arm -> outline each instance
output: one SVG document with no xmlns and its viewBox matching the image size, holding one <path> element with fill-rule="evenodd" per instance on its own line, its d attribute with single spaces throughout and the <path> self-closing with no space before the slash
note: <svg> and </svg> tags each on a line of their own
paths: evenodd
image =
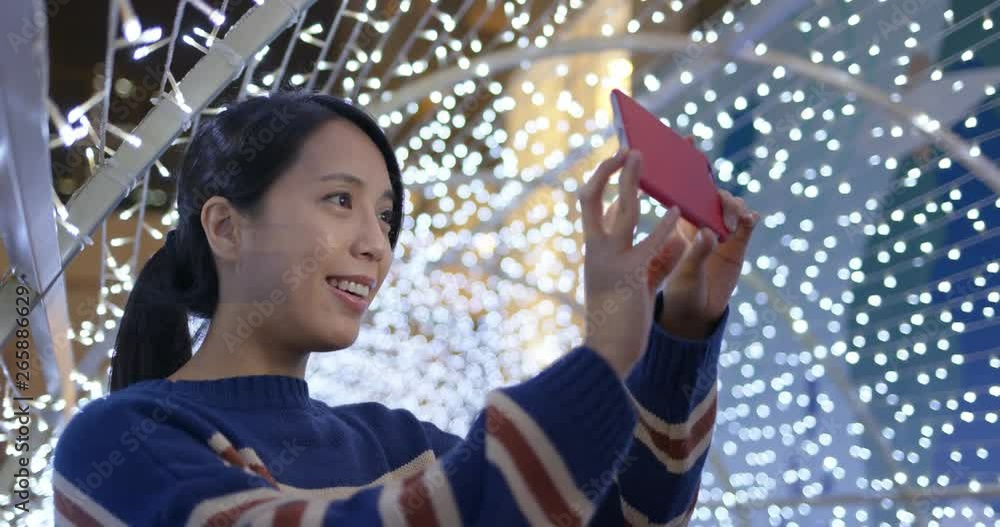
<svg viewBox="0 0 1000 527">
<path fill-rule="evenodd" d="M 652 323 L 649 348 L 643 358 L 626 380 L 639 418 L 633 444 L 614 483 L 602 502 L 592 525 L 664 525 L 672 527 L 686 525 L 693 511 L 716 417 L 717 375 L 718 359 L 723 332 L 728 314 L 727 309 L 707 339 L 697 341 L 672 336 L 658 323 Z M 663 300 L 660 294 L 657 304 L 658 309 Z"/>
<path fill-rule="evenodd" d="M 247 525 L 270 521 L 277 525 L 321 524 L 326 525 L 406 525 L 412 522 L 448 525 L 469 524 L 488 519 L 489 524 L 513 525 L 546 521 L 586 523 L 595 511 L 597 495 L 584 493 L 583 484 L 606 470 L 618 470 L 618 451 L 626 450 L 636 421 L 625 388 L 607 363 L 590 349 L 580 346 L 534 378 L 518 385 L 489 393 L 486 406 L 467 437 L 428 468 L 407 479 L 364 489 L 345 499 L 300 496 L 282 490 L 249 468 L 223 461 L 200 437 L 163 415 L 159 400 L 98 400 L 88 405 L 62 435 L 56 450 L 54 482 L 57 524 L 123 525 Z M 140 441 L 127 434 L 145 429 Z"/>
<path fill-rule="evenodd" d="M 442 430 L 432 423 L 420 420 L 410 412 L 405 410 L 395 410 L 405 412 L 414 420 L 418 422 L 422 428 L 430 446 L 436 458 L 441 458 L 454 448 L 462 443 L 463 439 L 461 437 Z M 473 424 L 471 428 L 476 430 L 480 425 L 478 418 Z"/>
<path fill-rule="evenodd" d="M 657 295 L 649 346 L 641 361 L 630 373 L 627 382 L 638 416 L 633 447 L 594 518 L 593 525 L 649 525 L 679 527 L 687 524 L 695 506 L 701 476 L 715 423 L 716 411 L 718 360 L 723 332 L 729 313 L 728 305 L 739 278 L 750 239 L 760 216 L 748 208 L 741 199 L 722 189 L 720 195 L 724 220 L 730 236 L 721 244 L 710 230 L 681 221 L 676 233 L 649 262 L 647 284 L 654 289 L 664 284 L 663 292 Z"/>
</svg>

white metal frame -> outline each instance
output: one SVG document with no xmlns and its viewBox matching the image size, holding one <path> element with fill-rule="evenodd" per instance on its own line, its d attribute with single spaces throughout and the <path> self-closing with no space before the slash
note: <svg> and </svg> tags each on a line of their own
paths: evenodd
<svg viewBox="0 0 1000 527">
<path fill-rule="evenodd" d="M 47 291 L 40 303 L 37 293 L 30 297 L 35 306 L 30 315 L 31 331 L 34 347 L 31 353 L 41 361 L 43 379 L 29 379 L 29 383 L 45 382 L 46 392 L 54 397 L 65 397 L 68 403 L 75 403 L 75 396 L 68 375 L 73 366 L 73 352 L 67 337 L 70 324 L 54 215 L 43 213 L 52 210 L 53 194 L 48 138 L 47 92 L 48 88 L 48 56 L 46 27 L 40 27 L 31 41 L 0 55 L 0 78 L 6 79 L 0 95 L 0 228 L 17 281 L 36 291 Z M 44 1 L 14 3 L 0 20 L 0 33 L 20 35 L 24 19 L 34 21 L 33 13 L 44 13 Z M 13 300 L 3 314 L 13 322 Z M 3 331 L 2 343 L 7 342 L 11 332 Z M 5 371 L 13 384 L 12 372 Z"/>
<path fill-rule="evenodd" d="M 295 21 L 316 0 L 273 0 L 251 9 L 241 20 L 234 24 L 223 40 L 217 41 L 179 83 L 180 93 L 167 93 L 131 132 L 143 140 L 138 147 L 124 142 L 114 157 L 109 159 L 78 191 L 67 205 L 68 217 L 65 221 L 79 229 L 79 234 L 75 235 L 65 230 L 58 231 L 58 251 L 47 255 L 45 262 L 59 269 L 63 268 L 90 242 L 89 237 L 114 208 L 139 182 L 139 178 L 190 124 L 196 114 L 208 106 L 224 88 L 237 78 L 253 55 Z M 34 173 L 43 175 L 46 188 L 50 187 L 47 143 L 48 133 L 47 126 L 37 138 L 38 142 L 47 148 L 34 159 L 45 159 L 46 170 L 36 168 Z M 15 321 L 9 309 L 0 316 L 0 335 L 9 336 L 15 328 Z M 35 294 L 49 289 L 52 279 L 28 284 Z M 0 298 L 10 297 L 17 282 L 9 281 L 0 288 Z M 49 250 L 56 237 L 46 234 Z M 34 214 L 33 216 L 51 218 L 51 214 Z M 51 201 L 47 199 L 44 204 L 47 210 Z M 46 88 L 37 88 L 42 96 Z M 24 232 L 27 240 L 30 233 Z M 33 68 L 25 67 L 22 72 Z"/>
</svg>

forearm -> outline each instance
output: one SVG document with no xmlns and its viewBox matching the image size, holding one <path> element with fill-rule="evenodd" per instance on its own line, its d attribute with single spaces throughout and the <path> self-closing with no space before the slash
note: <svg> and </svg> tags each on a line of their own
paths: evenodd
<svg viewBox="0 0 1000 527">
<path fill-rule="evenodd" d="M 632 447 L 618 475 L 617 483 L 606 497 L 598 516 L 602 520 L 594 525 L 613 524 L 617 519 L 626 520 L 633 524 L 677 522 L 682 526 L 693 509 L 715 421 L 716 411 L 718 357 L 728 309 L 705 340 L 690 340 L 676 337 L 654 322 L 651 331 L 649 349 L 629 375 L 627 385 L 639 418 Z"/>
</svg>

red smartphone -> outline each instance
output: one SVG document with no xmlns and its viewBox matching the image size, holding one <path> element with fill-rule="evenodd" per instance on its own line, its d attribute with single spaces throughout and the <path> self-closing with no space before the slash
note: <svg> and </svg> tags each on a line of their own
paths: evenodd
<svg viewBox="0 0 1000 527">
<path fill-rule="evenodd" d="M 721 243 L 731 234 L 724 224 L 721 197 L 713 181 L 714 177 L 707 157 L 684 138 L 662 123 L 659 119 L 622 91 L 615 89 L 610 93 L 616 129 L 620 143 L 626 148 L 638 150 L 643 157 L 639 188 L 666 207 L 678 206 L 684 218 L 700 228 L 707 227 L 716 233 Z"/>
</svg>

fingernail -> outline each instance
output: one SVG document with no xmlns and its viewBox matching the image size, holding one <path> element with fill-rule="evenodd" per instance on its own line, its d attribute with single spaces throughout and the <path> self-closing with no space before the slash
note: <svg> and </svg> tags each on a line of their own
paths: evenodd
<svg viewBox="0 0 1000 527">
<path fill-rule="evenodd" d="M 704 237 L 702 231 L 698 230 L 695 237 L 695 243 L 701 243 Z"/>
</svg>

